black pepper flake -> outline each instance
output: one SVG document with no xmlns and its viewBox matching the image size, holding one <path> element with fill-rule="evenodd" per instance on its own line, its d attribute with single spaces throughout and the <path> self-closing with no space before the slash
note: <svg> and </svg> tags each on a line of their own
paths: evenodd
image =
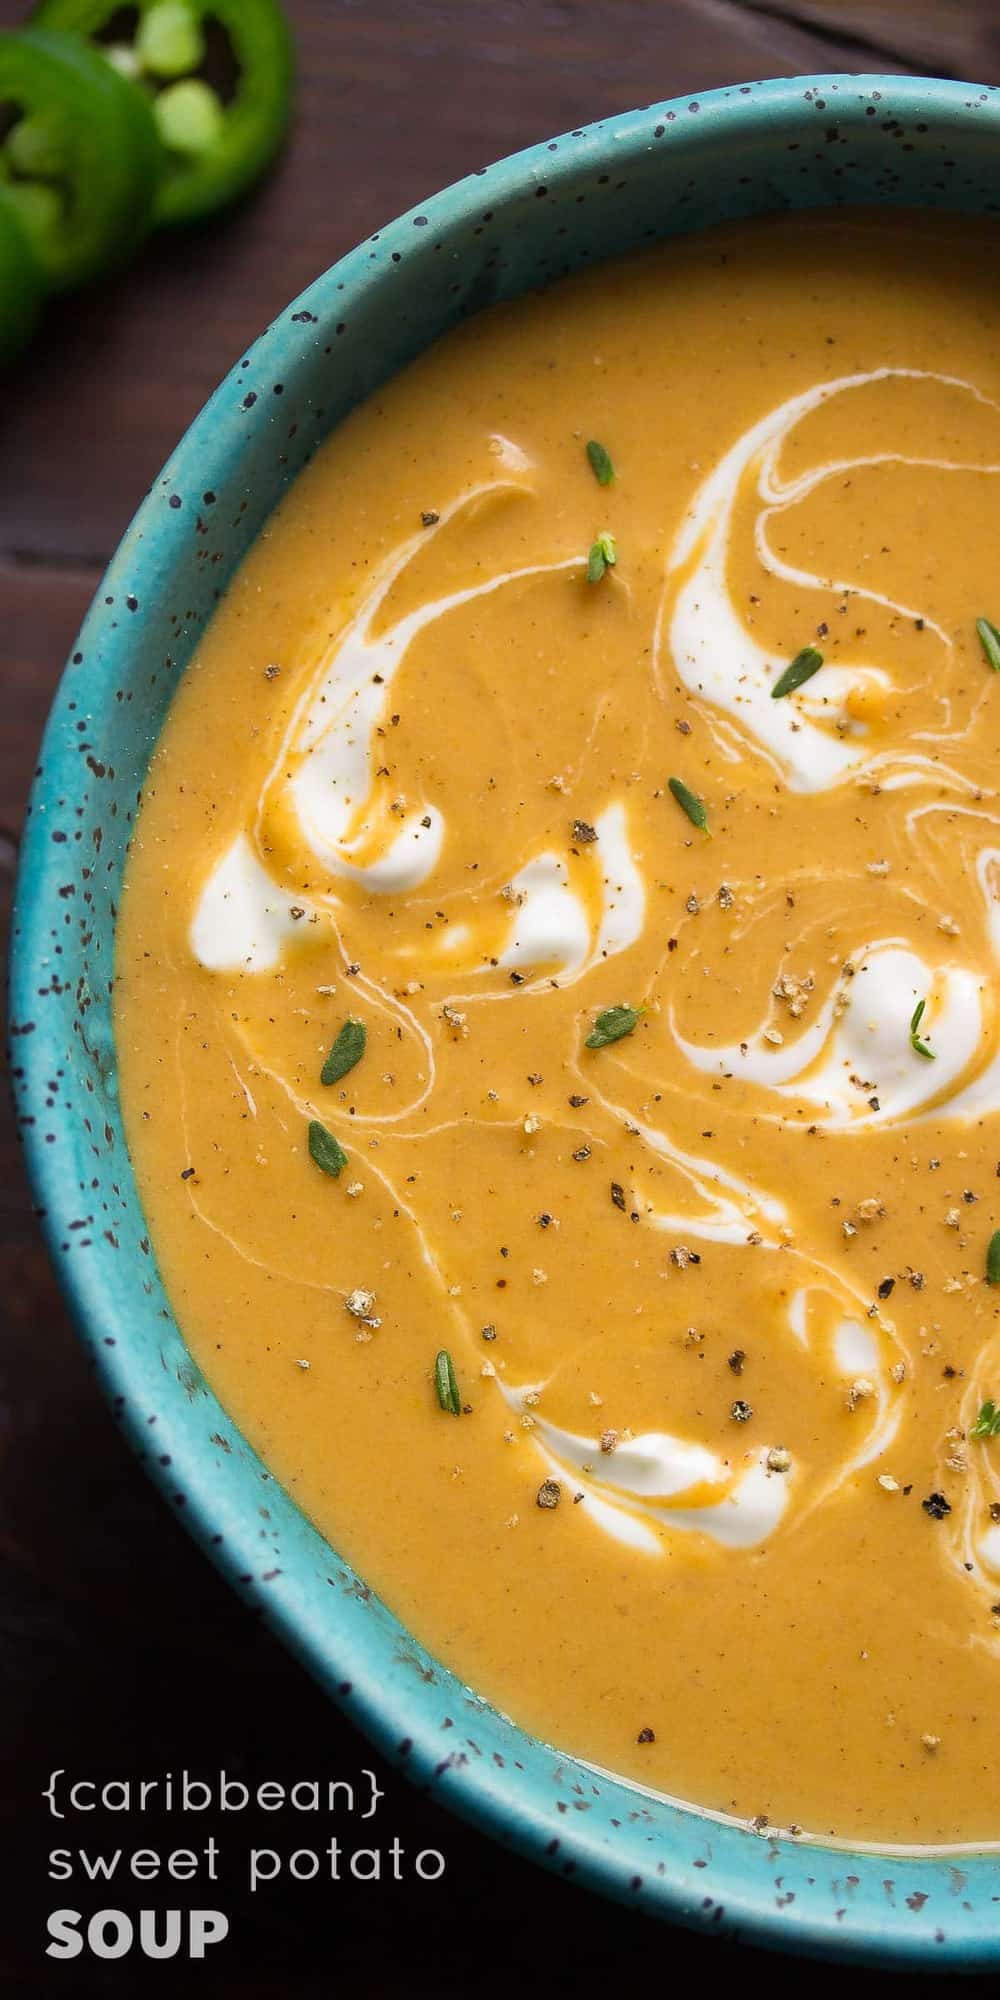
<svg viewBox="0 0 1000 2000">
<path fill-rule="evenodd" d="M 623 1187 L 619 1183 L 612 1181 L 610 1185 L 611 1199 L 616 1208 L 626 1213 L 627 1206 L 625 1193 Z"/>
<path fill-rule="evenodd" d="M 573 1152 L 572 1159 L 576 1162 L 584 1162 L 591 1157 L 591 1149 L 589 1145 L 585 1144 Z"/>
<path fill-rule="evenodd" d="M 561 1487 L 559 1482 L 548 1477 L 541 1483 L 536 1496 L 536 1504 L 543 1509 L 553 1509 L 558 1506 L 561 1496 Z"/>
<path fill-rule="evenodd" d="M 879 1299 L 884 1300 L 891 1296 L 895 1285 L 895 1278 L 888 1276 L 879 1283 L 877 1290 Z"/>
<path fill-rule="evenodd" d="M 951 1511 L 951 1504 L 942 1493 L 935 1491 L 922 1501 L 922 1507 L 929 1517 L 936 1520 L 945 1518 Z"/>
<path fill-rule="evenodd" d="M 727 1365 L 734 1374 L 738 1376 L 742 1374 L 747 1355 L 743 1349 L 737 1347 L 728 1357 Z"/>
<path fill-rule="evenodd" d="M 586 1105 L 589 1101 L 588 1097 L 576 1094 L 569 1096 L 568 1102 L 572 1108 L 580 1108 Z M 1000 1173 L 1000 1167 L 997 1172 Z"/>
<path fill-rule="evenodd" d="M 523 975 L 513 969 L 509 976 L 512 984 L 519 986 L 524 983 Z"/>
<path fill-rule="evenodd" d="M 880 1109 L 880 1102 L 877 1096 L 871 1096 L 868 1101 L 870 1107 L 874 1112 L 878 1112 Z"/>
<path fill-rule="evenodd" d="M 182 1171 L 180 1177 L 185 1182 L 195 1175 L 195 1167 L 188 1167 Z"/>
<path fill-rule="evenodd" d="M 574 840 L 582 845 L 594 843 L 599 838 L 594 826 L 582 819 L 578 818 L 572 822 L 572 832 Z"/>
<path fill-rule="evenodd" d="M 741 1424 L 748 1422 L 752 1417 L 753 1413 L 751 1405 L 743 1399 L 738 1399 L 732 1403 L 730 1413 L 733 1420 Z"/>
<path fill-rule="evenodd" d="M 434 510 L 422 510 L 421 515 L 421 523 L 425 528 L 433 526 L 439 522 L 440 516 L 438 512 Z"/>
<path fill-rule="evenodd" d="M 989 1509 L 990 1517 L 992 1522 L 1000 1522 L 1000 1502 L 991 1502 Z"/>
<path fill-rule="evenodd" d="M 497 1329 L 494 1323 L 488 1323 L 481 1328 L 481 1338 L 489 1343 L 497 1339 Z"/>
<path fill-rule="evenodd" d="M 539 1226 L 543 1229 L 547 1229 L 551 1226 L 553 1219 L 552 1215 L 547 1212 L 541 1212 L 537 1218 Z"/>
<path fill-rule="evenodd" d="M 639 1744 L 643 1744 L 654 1743 L 656 1739 L 653 1729 L 649 1727 L 644 1727 L 639 1732 L 636 1739 Z"/>
</svg>

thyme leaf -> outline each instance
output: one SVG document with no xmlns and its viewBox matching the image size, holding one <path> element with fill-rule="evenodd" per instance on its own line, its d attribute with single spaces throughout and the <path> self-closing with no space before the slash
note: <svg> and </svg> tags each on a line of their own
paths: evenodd
<svg viewBox="0 0 1000 2000">
<path fill-rule="evenodd" d="M 815 675 L 824 664 L 824 655 L 813 646 L 807 646 L 800 651 L 786 668 L 772 688 L 771 693 L 772 699 L 780 699 L 794 691 Z"/>
<path fill-rule="evenodd" d="M 617 551 L 614 535 L 603 530 L 595 539 L 588 553 L 586 574 L 588 583 L 595 584 L 600 582 L 609 568 L 614 567 L 617 561 Z"/>
<path fill-rule="evenodd" d="M 310 1155 L 315 1164 L 326 1174 L 335 1178 L 339 1176 L 348 1160 L 348 1156 L 339 1142 L 319 1121 L 314 1120 L 309 1122 L 308 1141 Z"/>
<path fill-rule="evenodd" d="M 615 477 L 615 468 L 606 447 L 598 441 L 591 439 L 586 444 L 586 454 L 595 477 L 601 486 L 611 485 Z"/>
<path fill-rule="evenodd" d="M 367 1031 L 364 1023 L 351 1017 L 345 1021 L 334 1041 L 323 1065 L 320 1081 L 325 1086 L 333 1085 L 354 1068 L 364 1054 L 367 1037 Z"/>
<path fill-rule="evenodd" d="M 679 778 L 671 777 L 668 781 L 669 791 L 695 827 L 705 832 L 709 832 L 706 806 L 701 799 L 688 788 Z"/>
<path fill-rule="evenodd" d="M 918 1032 L 926 1005 L 926 999 L 921 999 L 917 1004 L 912 1015 L 909 1026 L 909 1034 L 911 1047 L 915 1053 L 924 1058 L 932 1060 L 936 1059 L 935 1054 L 920 1037 Z"/>
<path fill-rule="evenodd" d="M 991 1399 L 987 1399 L 982 1405 L 969 1434 L 972 1440 L 989 1440 L 1000 1437 L 1000 1407 Z"/>
<path fill-rule="evenodd" d="M 992 1285 L 1000 1285 L 1000 1230 L 996 1230 L 992 1236 L 987 1250 L 986 1267 L 986 1274 L 987 1282 Z"/>
<path fill-rule="evenodd" d="M 981 616 L 976 622 L 976 629 L 986 661 L 994 671 L 1000 672 L 1000 628 L 990 620 Z"/>
<path fill-rule="evenodd" d="M 453 1362 L 448 1350 L 440 1350 L 436 1356 L 434 1373 L 436 1390 L 439 1404 L 443 1411 L 458 1416 L 461 1412 L 461 1401 Z"/>
<path fill-rule="evenodd" d="M 643 1011 L 624 1004 L 611 1007 L 598 1014 L 592 1031 L 586 1039 L 585 1047 L 593 1049 L 602 1048 L 623 1038 L 633 1032 Z"/>
</svg>

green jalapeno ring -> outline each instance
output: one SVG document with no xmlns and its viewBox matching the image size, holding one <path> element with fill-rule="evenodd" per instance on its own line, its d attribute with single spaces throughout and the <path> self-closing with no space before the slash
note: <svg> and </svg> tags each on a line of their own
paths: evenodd
<svg viewBox="0 0 1000 2000">
<path fill-rule="evenodd" d="M 0 35 L 0 104 L 16 114 L 0 148 L 0 185 L 19 214 L 48 289 L 63 290 L 87 280 L 128 253 L 150 227 L 163 161 L 152 112 L 146 98 L 89 48 L 72 37 L 33 28 Z"/>
<path fill-rule="evenodd" d="M 288 25 L 278 0 L 136 0 L 138 24 L 134 42 L 110 45 L 102 38 L 120 8 L 120 0 L 41 0 L 33 18 L 43 25 L 88 38 L 110 64 L 154 93 L 152 102 L 167 160 L 157 200 L 156 221 L 167 224 L 190 222 L 219 210 L 249 188 L 271 162 L 287 128 L 292 80 L 292 46 Z M 226 32 L 238 74 L 234 96 L 225 103 L 202 74 L 206 25 L 215 23 Z"/>
<path fill-rule="evenodd" d="M 0 367 L 10 360 L 28 340 L 39 316 L 44 290 L 42 276 L 27 232 L 15 205 L 0 187 Z"/>
</svg>

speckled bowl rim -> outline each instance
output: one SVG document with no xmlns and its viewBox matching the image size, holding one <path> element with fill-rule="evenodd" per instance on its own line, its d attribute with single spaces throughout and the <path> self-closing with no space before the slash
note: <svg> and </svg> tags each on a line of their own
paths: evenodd
<svg viewBox="0 0 1000 2000">
<path fill-rule="evenodd" d="M 657 105 L 542 143 L 466 179 L 394 222 L 327 272 L 275 321 L 200 413 L 136 516 L 108 570 L 56 695 L 44 741 L 19 870 L 11 974 L 12 1071 L 30 1172 L 49 1243 L 76 1325 L 124 1430 L 164 1492 L 213 1559 L 387 1756 L 452 1809 L 527 1856 L 606 1894 L 705 1931 L 780 1949 L 921 1969 L 972 1971 L 1000 1966 L 1000 1863 L 995 1855 L 877 1853 L 771 1837 L 644 1794 L 530 1738 L 429 1657 L 317 1533 L 259 1463 L 186 1355 L 155 1272 L 119 1123 L 108 991 L 98 952 L 110 937 L 129 811 L 104 824 L 110 857 L 83 870 L 75 887 L 107 870 L 106 908 L 72 946 L 66 876 L 92 809 L 102 721 L 134 686 L 153 640 L 133 615 L 175 582 L 197 599 L 190 499 L 211 488 L 245 493 L 231 526 L 238 539 L 215 577 L 223 582 L 309 450 L 297 442 L 262 498 L 254 487 L 254 455 L 276 411 L 274 396 L 316 370 L 320 342 L 336 370 L 345 323 L 421 252 L 410 281 L 411 317 L 399 338 L 384 328 L 385 374 L 426 343 L 419 306 L 433 280 L 426 251 L 472 241 L 493 217 L 509 223 L 501 277 L 486 258 L 456 312 L 565 269 L 588 255 L 589 242 L 519 271 L 517 221 L 530 199 L 569 200 L 584 170 L 594 191 L 620 188 L 629 171 L 646 186 L 657 147 L 682 228 L 710 218 L 713 200 L 711 166 L 764 139 L 775 163 L 773 207 L 857 199 L 851 163 L 830 165 L 829 143 L 871 147 L 873 123 L 901 146 L 875 178 L 875 198 L 987 210 L 987 171 L 1000 162 L 1000 94 L 985 87 L 911 77 L 821 76 L 762 82 Z M 598 255 L 669 227 L 627 231 L 592 222 Z M 167 677 L 184 663 L 197 634 L 177 612 Z M 109 1221 L 81 1224 L 81 1187 L 102 1190 Z M 727 214 L 767 207 L 732 174 Z M 258 1511 L 265 1487 L 270 1551 L 262 1564 Z M 911 154 L 928 132 L 915 195 Z M 801 185 L 781 154 L 802 148 Z M 317 442 L 329 412 L 309 406 Z M 133 774 L 140 780 L 153 738 L 145 739 Z M 356 399 L 349 384 L 338 393 L 341 409 Z M 107 1147 L 109 1182 L 94 1163 Z"/>
</svg>

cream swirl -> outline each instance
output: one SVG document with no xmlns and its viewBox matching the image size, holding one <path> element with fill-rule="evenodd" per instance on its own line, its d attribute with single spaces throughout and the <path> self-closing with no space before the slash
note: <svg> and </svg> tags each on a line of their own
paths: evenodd
<svg viewBox="0 0 1000 2000">
<path fill-rule="evenodd" d="M 945 470 L 1000 472 L 1000 464 L 974 466 L 950 459 L 878 452 L 863 459 L 828 461 L 796 479 L 782 482 L 777 468 L 784 444 L 801 421 L 836 396 L 889 380 L 932 381 L 948 386 L 995 411 L 998 406 L 967 381 L 917 370 L 884 367 L 822 382 L 785 401 L 747 429 L 702 482 L 672 545 L 667 566 L 667 583 L 655 635 L 656 671 L 662 680 L 666 652 L 688 690 L 733 720 L 794 791 L 817 791 L 876 768 L 884 785 L 919 782 L 926 775 L 941 783 L 942 768 L 910 749 L 873 757 L 865 741 L 865 724 L 844 719 L 843 695 L 865 682 L 891 688 L 893 675 L 881 662 L 846 670 L 827 665 L 820 686 L 811 682 L 780 702 L 772 699 L 773 687 L 786 663 L 758 643 L 734 604 L 728 581 L 728 560 L 735 508 L 748 478 L 761 505 L 755 523 L 756 550 L 764 573 L 804 588 L 851 594 L 913 620 L 921 615 L 919 608 L 898 602 L 853 580 L 796 569 L 774 553 L 768 535 L 769 523 L 824 482 L 869 465 L 900 464 Z M 949 649 L 950 636 L 930 618 L 924 622 Z M 957 773 L 948 773 L 954 784 L 964 784 Z"/>
<path fill-rule="evenodd" d="M 372 753 L 396 676 L 417 636 L 460 608 L 521 581 L 580 571 L 580 556 L 558 557 L 502 570 L 382 622 L 392 591 L 427 547 L 486 495 L 526 491 L 529 460 L 505 442 L 501 477 L 472 485 L 382 564 L 356 612 L 313 672 L 291 717 L 264 789 L 288 815 L 317 875 L 308 895 L 294 892 L 272 859 L 264 828 L 264 800 L 207 873 L 189 929 L 192 954 L 211 972 L 273 973 L 311 925 L 323 922 L 338 939 L 343 889 L 407 898 L 434 880 L 449 836 L 444 814 L 431 796 L 390 817 Z M 771 694 L 783 662 L 756 641 L 735 607 L 727 576 L 734 513 L 749 484 L 758 505 L 754 546 L 765 573 L 799 587 L 850 592 L 909 619 L 920 611 L 852 581 L 799 571 L 772 550 L 772 520 L 837 474 L 889 463 L 962 470 L 959 460 L 882 453 L 850 461 L 828 460 L 792 481 L 779 477 L 780 452 L 797 424 L 835 397 L 889 379 L 936 381 L 985 404 L 976 388 L 951 378 L 886 367 L 817 384 L 752 424 L 702 482 L 672 545 L 653 641 L 654 673 L 662 685 L 668 651 L 681 680 L 720 728 L 749 743 L 758 767 L 796 792 L 822 792 L 864 775 L 887 791 L 930 784 L 950 797 L 920 805 L 914 814 L 967 810 L 974 783 L 910 743 L 877 753 L 845 705 L 852 688 L 894 689 L 888 662 L 824 668 L 822 680 L 777 703 Z M 869 1386 L 833 1463 L 816 1465 L 781 1438 L 726 1457 L 669 1420 L 603 1451 L 601 1439 L 538 1416 L 531 1437 L 541 1465 L 584 1492 L 593 1524 L 637 1551 L 662 1551 L 665 1537 L 698 1534 L 732 1549 L 752 1549 L 846 1487 L 854 1471 L 879 1459 L 897 1430 L 900 1347 L 891 1324 L 877 1322 L 844 1272 L 824 1270 L 800 1258 L 800 1284 L 768 1332 L 775 1360 L 793 1342 L 843 1391 L 860 1378 Z M 739 1041 L 709 1046 L 682 1032 L 673 1005 L 666 1006 L 672 1079 L 734 1073 L 774 1102 L 760 1115 L 786 1122 L 793 1114 L 833 1130 L 853 1131 L 922 1117 L 977 1116 L 1000 1109 L 1000 1072 L 991 989 L 995 968 L 961 954 L 935 966 L 904 932 L 872 935 L 806 1027 L 785 1043 L 768 1015 L 748 1024 Z M 449 1003 L 490 1005 L 579 980 L 646 938 L 654 874 L 623 797 L 606 795 L 588 841 L 571 862 L 551 844 L 513 856 L 498 950 L 485 958 L 475 920 L 452 923 L 419 945 L 385 942 L 395 968 L 450 981 Z M 641 1156 L 628 1202 L 655 1230 L 734 1247 L 753 1237 L 767 1253 L 788 1246 L 789 1204 L 772 1190 L 684 1148 L 665 1120 L 630 1113 L 592 1082 L 594 1110 L 635 1139 Z M 1000 1575 L 1000 1528 L 984 1525 L 979 1487 L 977 1511 L 954 1525 L 955 1560 Z M 983 845 L 974 859 L 994 957 L 1000 956 L 999 849 Z M 421 1091 L 398 1120 L 424 1106 L 434 1089 L 436 1042 L 421 1027 Z M 411 1033 L 416 1019 L 370 973 L 363 987 Z M 909 1024 L 922 1001 L 921 1031 L 933 1061 L 914 1047 Z M 486 967 L 514 976 L 502 992 L 478 979 Z M 427 1269 L 439 1272 L 432 1245 L 420 1233 Z M 512 1405 L 526 1392 L 494 1379 Z M 662 1191 L 665 1168 L 680 1191 L 675 1201 Z M 947 630 L 927 620 L 940 644 L 952 648 Z"/>
</svg>

